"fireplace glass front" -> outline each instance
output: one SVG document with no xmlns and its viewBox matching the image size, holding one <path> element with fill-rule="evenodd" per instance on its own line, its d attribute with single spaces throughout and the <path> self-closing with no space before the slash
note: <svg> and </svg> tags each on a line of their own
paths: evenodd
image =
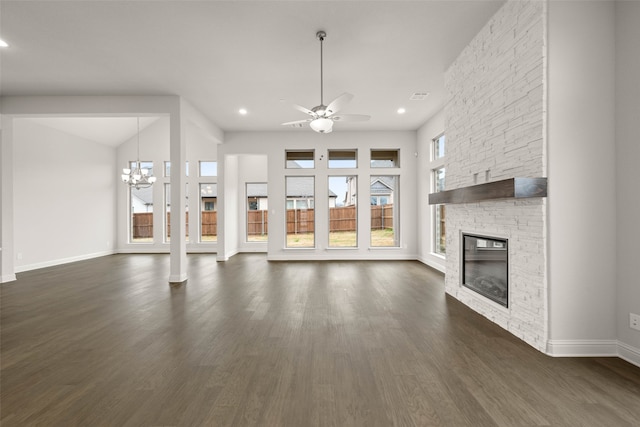
<svg viewBox="0 0 640 427">
<path fill-rule="evenodd" d="M 492 237 L 463 234 L 463 286 L 468 288 L 503 306 L 508 308 L 508 240 Z"/>
</svg>

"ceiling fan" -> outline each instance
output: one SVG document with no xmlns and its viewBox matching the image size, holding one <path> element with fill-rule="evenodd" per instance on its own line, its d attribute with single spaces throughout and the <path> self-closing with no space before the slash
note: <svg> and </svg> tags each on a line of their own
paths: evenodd
<svg viewBox="0 0 640 427">
<path fill-rule="evenodd" d="M 310 109 L 294 104 L 294 108 L 300 110 L 311 117 L 307 119 L 281 123 L 285 126 L 301 127 L 307 123 L 315 131 L 321 133 L 329 133 L 332 131 L 334 122 L 348 122 L 369 121 L 370 115 L 350 114 L 335 115 L 336 113 L 344 107 L 353 98 L 353 94 L 344 93 L 325 106 L 323 99 L 323 42 L 326 37 L 326 32 L 322 31 L 318 31 L 315 36 L 320 42 L 320 105 L 314 107 Z"/>
</svg>

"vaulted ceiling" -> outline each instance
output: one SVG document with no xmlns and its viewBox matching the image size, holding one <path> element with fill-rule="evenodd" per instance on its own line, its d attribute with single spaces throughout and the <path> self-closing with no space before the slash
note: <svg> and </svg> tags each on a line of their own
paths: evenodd
<svg viewBox="0 0 640 427">
<path fill-rule="evenodd" d="M 306 118 L 304 114 L 292 108 L 294 103 L 310 108 L 320 103 L 319 43 L 315 35 L 320 28 L 328 33 L 324 46 L 324 104 L 345 91 L 356 95 L 342 112 L 372 115 L 371 121 L 364 123 L 341 123 L 335 130 L 415 130 L 442 107 L 444 97 L 443 72 L 504 1 L 193 1 L 94 1 L 3 1 L 0 5 L 0 37 L 11 45 L 0 52 L 0 94 L 5 95 L 178 95 L 186 99 L 225 131 L 247 130 L 260 131 L 285 130 L 279 123 Z M 429 92 L 423 101 L 408 100 L 414 92 Z M 237 113 L 240 107 L 249 110 L 245 117 Z M 402 116 L 396 112 L 401 106 L 407 110 Z"/>
</svg>

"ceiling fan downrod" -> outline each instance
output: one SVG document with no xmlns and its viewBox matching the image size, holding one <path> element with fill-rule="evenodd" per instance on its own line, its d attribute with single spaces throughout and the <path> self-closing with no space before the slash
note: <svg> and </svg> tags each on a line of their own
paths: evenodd
<svg viewBox="0 0 640 427">
<path fill-rule="evenodd" d="M 321 97 L 321 101 L 320 105 L 324 107 L 323 96 L 323 42 L 326 37 L 326 32 L 321 30 L 316 33 L 316 37 L 320 40 L 320 81 Z"/>
</svg>

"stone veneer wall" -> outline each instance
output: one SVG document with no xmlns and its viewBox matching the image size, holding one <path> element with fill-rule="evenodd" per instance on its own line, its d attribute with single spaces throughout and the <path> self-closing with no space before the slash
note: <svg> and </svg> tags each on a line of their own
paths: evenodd
<svg viewBox="0 0 640 427">
<path fill-rule="evenodd" d="M 448 190 L 485 182 L 515 177 L 546 177 L 545 126 L 546 90 L 545 72 L 546 66 L 546 3 L 542 1 L 515 1 L 507 2 L 485 26 L 445 73 L 447 100 L 444 110 L 447 141 L 446 186 Z M 546 199 L 492 201 L 470 204 L 446 205 L 447 253 L 445 286 L 448 293 L 541 351 L 545 351 L 547 338 L 546 223 Z M 461 286 L 461 231 L 509 238 L 509 305 L 506 309 Z"/>
</svg>

